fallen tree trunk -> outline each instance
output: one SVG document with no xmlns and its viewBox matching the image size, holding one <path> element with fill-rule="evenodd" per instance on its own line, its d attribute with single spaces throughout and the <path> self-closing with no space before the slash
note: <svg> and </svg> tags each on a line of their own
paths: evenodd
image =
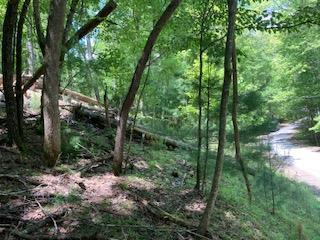
<svg viewBox="0 0 320 240">
<path fill-rule="evenodd" d="M 183 142 L 179 141 L 150 132 L 146 129 L 141 126 L 137 125 L 133 128 L 133 137 L 136 139 L 140 139 L 144 138 L 148 142 L 162 141 L 168 148 L 173 149 L 179 148 L 189 150 L 193 150 L 193 147 Z M 94 125 L 99 128 L 103 128 L 107 127 L 107 124 L 103 110 L 92 109 L 87 107 L 81 106 L 71 107 L 73 108 L 69 110 L 73 112 L 75 119 L 85 121 Z M 110 122 L 113 127 L 117 126 L 116 117 L 117 115 L 116 111 L 112 110 L 113 111 L 109 111 L 110 117 L 109 115 Z M 129 126 L 134 123 L 130 120 L 128 122 Z M 130 132 L 130 128 L 128 128 L 127 133 L 129 136 Z"/>
<path fill-rule="evenodd" d="M 64 88 L 60 88 L 60 94 L 66 96 L 68 96 L 72 98 L 86 103 L 90 105 L 96 106 L 100 106 L 103 107 L 103 104 L 100 103 L 96 100 L 92 98 L 77 92 L 73 91 L 69 89 Z"/>
</svg>

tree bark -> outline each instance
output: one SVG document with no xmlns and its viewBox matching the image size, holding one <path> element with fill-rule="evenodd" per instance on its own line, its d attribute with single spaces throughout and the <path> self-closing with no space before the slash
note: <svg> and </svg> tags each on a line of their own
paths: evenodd
<svg viewBox="0 0 320 240">
<path fill-rule="evenodd" d="M 137 100 L 136 107 L 134 115 L 130 129 L 129 143 L 128 150 L 128 155 L 132 154 L 131 153 L 131 149 L 133 138 L 133 133 L 136 126 L 137 120 L 138 115 L 140 107 L 140 104 L 142 100 L 143 95 L 149 79 L 151 67 L 151 62 L 149 58 L 148 63 L 148 67 L 144 82 L 143 83 L 142 88 L 140 92 L 139 96 Z M 128 159 L 126 159 L 125 162 L 125 169 L 124 174 L 126 174 L 127 169 Z M 143 145 L 143 138 L 141 138 L 141 142 Z"/>
<path fill-rule="evenodd" d="M 207 233 L 210 220 L 211 213 L 216 200 L 218 194 L 220 181 L 223 167 L 224 159 L 224 153 L 226 133 L 227 107 L 228 100 L 229 94 L 229 90 L 232 78 L 232 66 L 231 68 L 233 45 L 233 41 L 235 33 L 235 24 L 237 8 L 237 0 L 228 0 L 228 29 L 226 45 L 225 49 L 224 70 L 224 80 L 220 105 L 219 124 L 218 151 L 217 155 L 214 175 L 213 175 L 211 191 L 208 199 L 206 208 L 204 212 L 198 228 L 198 232 L 200 235 L 204 235 Z"/>
<path fill-rule="evenodd" d="M 104 107 L 105 113 L 106 123 L 109 130 L 111 128 L 111 124 L 109 116 L 109 106 L 110 108 L 108 93 L 108 88 L 106 85 L 104 93 Z"/>
<path fill-rule="evenodd" d="M 40 0 L 33 0 L 33 16 L 36 29 L 38 43 L 43 56 L 45 55 L 45 38 L 41 24 L 40 12 L 39 1 Z"/>
<path fill-rule="evenodd" d="M 199 42 L 199 64 L 198 95 L 198 142 L 197 159 L 196 180 L 196 184 L 195 189 L 198 191 L 203 190 L 203 186 L 201 186 L 201 180 L 202 176 L 201 167 L 201 163 L 202 141 L 203 138 L 202 133 L 202 104 L 203 106 L 202 97 L 202 90 L 203 72 L 203 68 L 204 62 L 203 64 L 204 44 L 204 36 L 206 32 L 206 21 L 208 21 L 208 16 L 209 0 L 206 0 L 205 3 L 203 10 L 201 14 L 200 29 L 199 33 L 200 37 Z"/>
<path fill-rule="evenodd" d="M 232 115 L 233 128 L 234 132 L 235 157 L 236 161 L 239 163 L 241 171 L 243 175 L 245 182 L 249 199 L 250 203 L 252 199 L 252 193 L 250 184 L 247 173 L 245 164 L 241 156 L 240 139 L 240 137 L 238 123 L 237 119 L 238 105 L 239 100 L 238 99 L 238 87 L 237 60 L 236 45 L 235 40 L 234 38 L 233 44 L 232 63 L 232 67 L 233 71 L 232 71 L 233 93 Z"/>
<path fill-rule="evenodd" d="M 115 140 L 114 154 L 113 165 L 113 172 L 116 176 L 120 175 L 122 171 L 123 153 L 124 144 L 126 128 L 129 113 L 133 103 L 140 84 L 141 78 L 145 68 L 147 62 L 149 58 L 153 47 L 160 33 L 171 17 L 176 9 L 180 4 L 182 0 L 171 0 L 171 2 L 163 13 L 150 34 L 138 63 L 134 74 L 131 83 L 129 90 L 123 103 L 121 109 L 119 116 L 119 120 Z"/>
<path fill-rule="evenodd" d="M 116 9 L 117 5 L 113 0 L 110 0 L 105 6 L 105 7 L 100 10 L 95 17 L 90 20 L 77 31 L 67 42 L 63 47 L 64 50 L 61 56 L 61 62 L 63 62 L 65 53 L 73 47 L 75 43 L 79 41 L 90 32 L 94 29 L 100 24 Z M 24 93 L 44 74 L 45 66 L 43 63 L 37 70 L 32 78 L 25 84 L 23 89 Z"/>
<path fill-rule="evenodd" d="M 202 19 L 201 27 L 200 32 L 199 54 L 199 80 L 198 85 L 199 83 L 198 90 L 198 142 L 197 159 L 196 180 L 196 184 L 195 189 L 199 191 L 200 191 L 201 183 L 201 160 L 202 140 L 202 88 L 203 68 L 203 45 L 204 23 L 204 19 Z"/>
<path fill-rule="evenodd" d="M 60 65 L 61 49 L 63 36 L 66 0 L 52 0 L 50 6 L 50 12 L 48 20 L 47 35 L 45 47 L 45 77 L 43 87 L 43 112 L 44 140 L 43 144 L 44 152 L 44 158 L 45 164 L 49 167 L 54 167 L 59 157 L 61 148 L 60 123 L 59 106 L 58 102 L 59 98 L 59 79 Z"/>
<path fill-rule="evenodd" d="M 34 46 L 32 40 L 32 36 L 33 26 L 31 23 L 28 27 L 27 32 L 27 37 L 26 46 L 28 53 L 28 75 L 32 75 L 34 74 L 35 62 L 35 55 Z"/>
<path fill-rule="evenodd" d="M 9 143 L 11 146 L 14 142 L 19 148 L 22 148 L 22 142 L 19 133 L 16 110 L 16 104 L 14 90 L 13 85 L 14 63 L 14 38 L 16 30 L 16 25 L 18 13 L 19 0 L 8 0 L 7 7 L 3 27 L 2 52 L 2 60 L 3 82 L 4 94 L 6 103 L 7 125 L 8 131 Z"/>
<path fill-rule="evenodd" d="M 210 92 L 210 69 L 209 72 L 209 76 L 207 90 L 207 97 L 206 116 L 206 137 L 205 135 L 206 141 L 206 148 L 204 165 L 202 179 L 202 192 L 204 192 L 206 187 L 207 177 L 207 169 L 209 154 L 209 135 L 210 117 L 210 97 L 211 99 Z M 209 65 L 210 67 L 210 62 Z"/>
<path fill-rule="evenodd" d="M 18 23 L 17 31 L 16 46 L 16 84 L 15 88 L 16 92 L 17 114 L 18 127 L 20 138 L 23 139 L 23 111 L 24 103 L 23 99 L 22 82 L 22 46 L 23 28 L 28 10 L 30 3 L 31 0 L 25 0 L 21 11 Z"/>
<path fill-rule="evenodd" d="M 100 97 L 99 88 L 97 82 L 93 77 L 91 66 L 92 66 L 91 63 L 93 59 L 93 53 L 91 39 L 89 35 L 87 35 L 86 38 L 86 45 L 85 60 L 87 60 L 88 69 L 86 67 L 87 75 L 90 81 L 90 85 L 92 86 L 94 93 L 95 96 L 97 101 L 100 102 Z"/>
<path fill-rule="evenodd" d="M 72 0 L 70 7 L 70 9 L 67 17 L 66 24 L 64 29 L 63 38 L 63 45 L 65 44 L 68 38 L 68 36 L 70 32 L 75 13 L 76 13 L 77 7 L 80 0 Z"/>
</svg>

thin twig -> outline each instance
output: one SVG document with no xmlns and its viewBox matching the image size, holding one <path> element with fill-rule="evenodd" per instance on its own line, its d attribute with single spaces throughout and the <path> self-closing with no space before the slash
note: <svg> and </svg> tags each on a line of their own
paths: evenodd
<svg viewBox="0 0 320 240">
<path fill-rule="evenodd" d="M 57 224 L 55 220 L 52 216 L 51 214 L 47 213 L 38 200 L 35 198 L 35 200 L 37 204 L 42 211 L 45 215 L 46 216 L 48 216 L 52 221 L 54 225 L 55 229 L 55 236 L 58 232 L 58 228 Z"/>
<path fill-rule="evenodd" d="M 20 190 L 22 191 L 8 192 L 0 192 L 0 196 L 15 196 L 26 193 L 27 192 L 29 191 L 27 190 Z"/>
</svg>

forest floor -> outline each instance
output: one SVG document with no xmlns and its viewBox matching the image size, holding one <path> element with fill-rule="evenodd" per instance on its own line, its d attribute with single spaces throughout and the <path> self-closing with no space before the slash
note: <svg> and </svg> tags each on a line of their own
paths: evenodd
<svg viewBox="0 0 320 240">
<path fill-rule="evenodd" d="M 195 239 L 194 231 L 205 204 L 203 198 L 193 191 L 194 177 L 193 167 L 185 157 L 185 153 L 167 150 L 164 145 L 143 146 L 139 143 L 133 143 L 130 155 L 125 155 L 128 162 L 128 169 L 126 175 L 121 177 L 115 177 L 111 172 L 113 131 L 97 128 L 90 123 L 82 122 L 77 122 L 71 119 L 64 119 L 62 124 L 63 154 L 55 169 L 47 169 L 42 166 L 42 148 L 38 118 L 32 115 L 27 118 L 25 130 L 27 152 L 22 154 L 15 148 L 10 148 L 4 145 L 0 146 L 0 239 Z M 236 207 L 219 199 L 215 219 L 213 239 L 229 239 L 225 236 L 246 236 L 245 230 L 243 234 L 238 231 L 248 223 L 242 224 L 235 217 L 239 212 Z M 181 219 L 191 225 L 187 228 L 175 223 L 175 219 Z M 0 139 L 5 138 L 5 128 L 3 124 L 0 128 Z M 259 237 L 259 230 L 254 223 L 250 223 Z M 174 220 L 165 215 L 161 211 L 170 214 Z"/>
<path fill-rule="evenodd" d="M 27 151 L 22 154 L 15 148 L 8 148 L 3 141 L 6 135 L 5 121 L 0 121 L 0 239 L 149 239 L 162 240 L 171 239 L 186 240 L 195 238 L 195 227 L 198 223 L 205 205 L 205 199 L 194 191 L 195 177 L 195 155 L 191 150 L 169 149 L 161 142 L 156 142 L 141 144 L 140 139 L 136 139 L 130 146 L 126 146 L 127 171 L 122 177 L 116 177 L 111 174 L 112 152 L 115 129 L 109 129 L 94 125 L 89 121 L 77 119 L 66 111 L 62 111 L 62 156 L 55 169 L 47 169 L 43 167 L 42 158 L 41 132 L 38 114 L 28 113 L 26 117 L 25 138 Z M 281 176 L 266 167 L 265 148 L 257 143 L 250 143 L 243 148 L 243 155 L 253 172 L 251 178 L 254 200 L 249 203 L 241 174 L 232 156 L 233 148 L 227 149 L 225 166 L 219 196 L 210 227 L 212 239 L 247 239 L 251 240 L 284 239 L 297 239 L 302 230 L 305 239 L 320 239 L 318 224 L 320 217 L 319 202 L 308 186 L 296 183 Z M 214 162 L 210 160 L 208 168 L 208 179 L 211 179 Z M 275 194 L 275 212 L 272 213 L 271 191 Z M 215 151 L 210 153 L 210 159 L 214 159 Z M 208 193 L 210 186 L 209 181 L 205 193 Z"/>
<path fill-rule="evenodd" d="M 298 141 L 295 137 L 299 130 L 299 123 L 287 123 L 285 124 L 281 124 L 279 130 L 270 134 L 270 143 L 273 153 L 275 154 L 284 161 L 281 169 L 285 175 L 292 179 L 305 183 L 313 187 L 320 196 L 320 147 L 310 146 L 305 145 L 302 141 Z"/>
</svg>

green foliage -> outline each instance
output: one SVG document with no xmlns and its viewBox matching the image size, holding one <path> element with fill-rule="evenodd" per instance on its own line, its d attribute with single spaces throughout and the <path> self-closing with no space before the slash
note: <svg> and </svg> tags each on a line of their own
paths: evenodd
<svg viewBox="0 0 320 240">
<path fill-rule="evenodd" d="M 62 149 L 61 149 L 63 153 L 67 155 L 68 154 L 74 155 L 77 154 L 78 151 L 82 142 L 81 136 L 80 136 L 73 130 L 66 125 L 63 124 L 62 127 L 61 131 L 62 137 L 62 146 L 61 144 Z"/>
<path fill-rule="evenodd" d="M 32 110 L 35 111 L 39 112 L 41 107 L 41 96 L 37 94 L 32 94 L 29 101 L 29 105 Z"/>
<path fill-rule="evenodd" d="M 311 128 L 309 129 L 317 133 L 319 133 L 320 131 L 320 116 L 319 116 L 314 119 L 317 123 Z"/>
<path fill-rule="evenodd" d="M 69 194 L 65 196 L 63 195 L 57 195 L 52 198 L 51 202 L 52 204 L 57 206 L 67 204 L 76 204 L 81 202 L 82 201 L 81 197 L 77 191 L 76 190 L 72 190 Z"/>
</svg>

